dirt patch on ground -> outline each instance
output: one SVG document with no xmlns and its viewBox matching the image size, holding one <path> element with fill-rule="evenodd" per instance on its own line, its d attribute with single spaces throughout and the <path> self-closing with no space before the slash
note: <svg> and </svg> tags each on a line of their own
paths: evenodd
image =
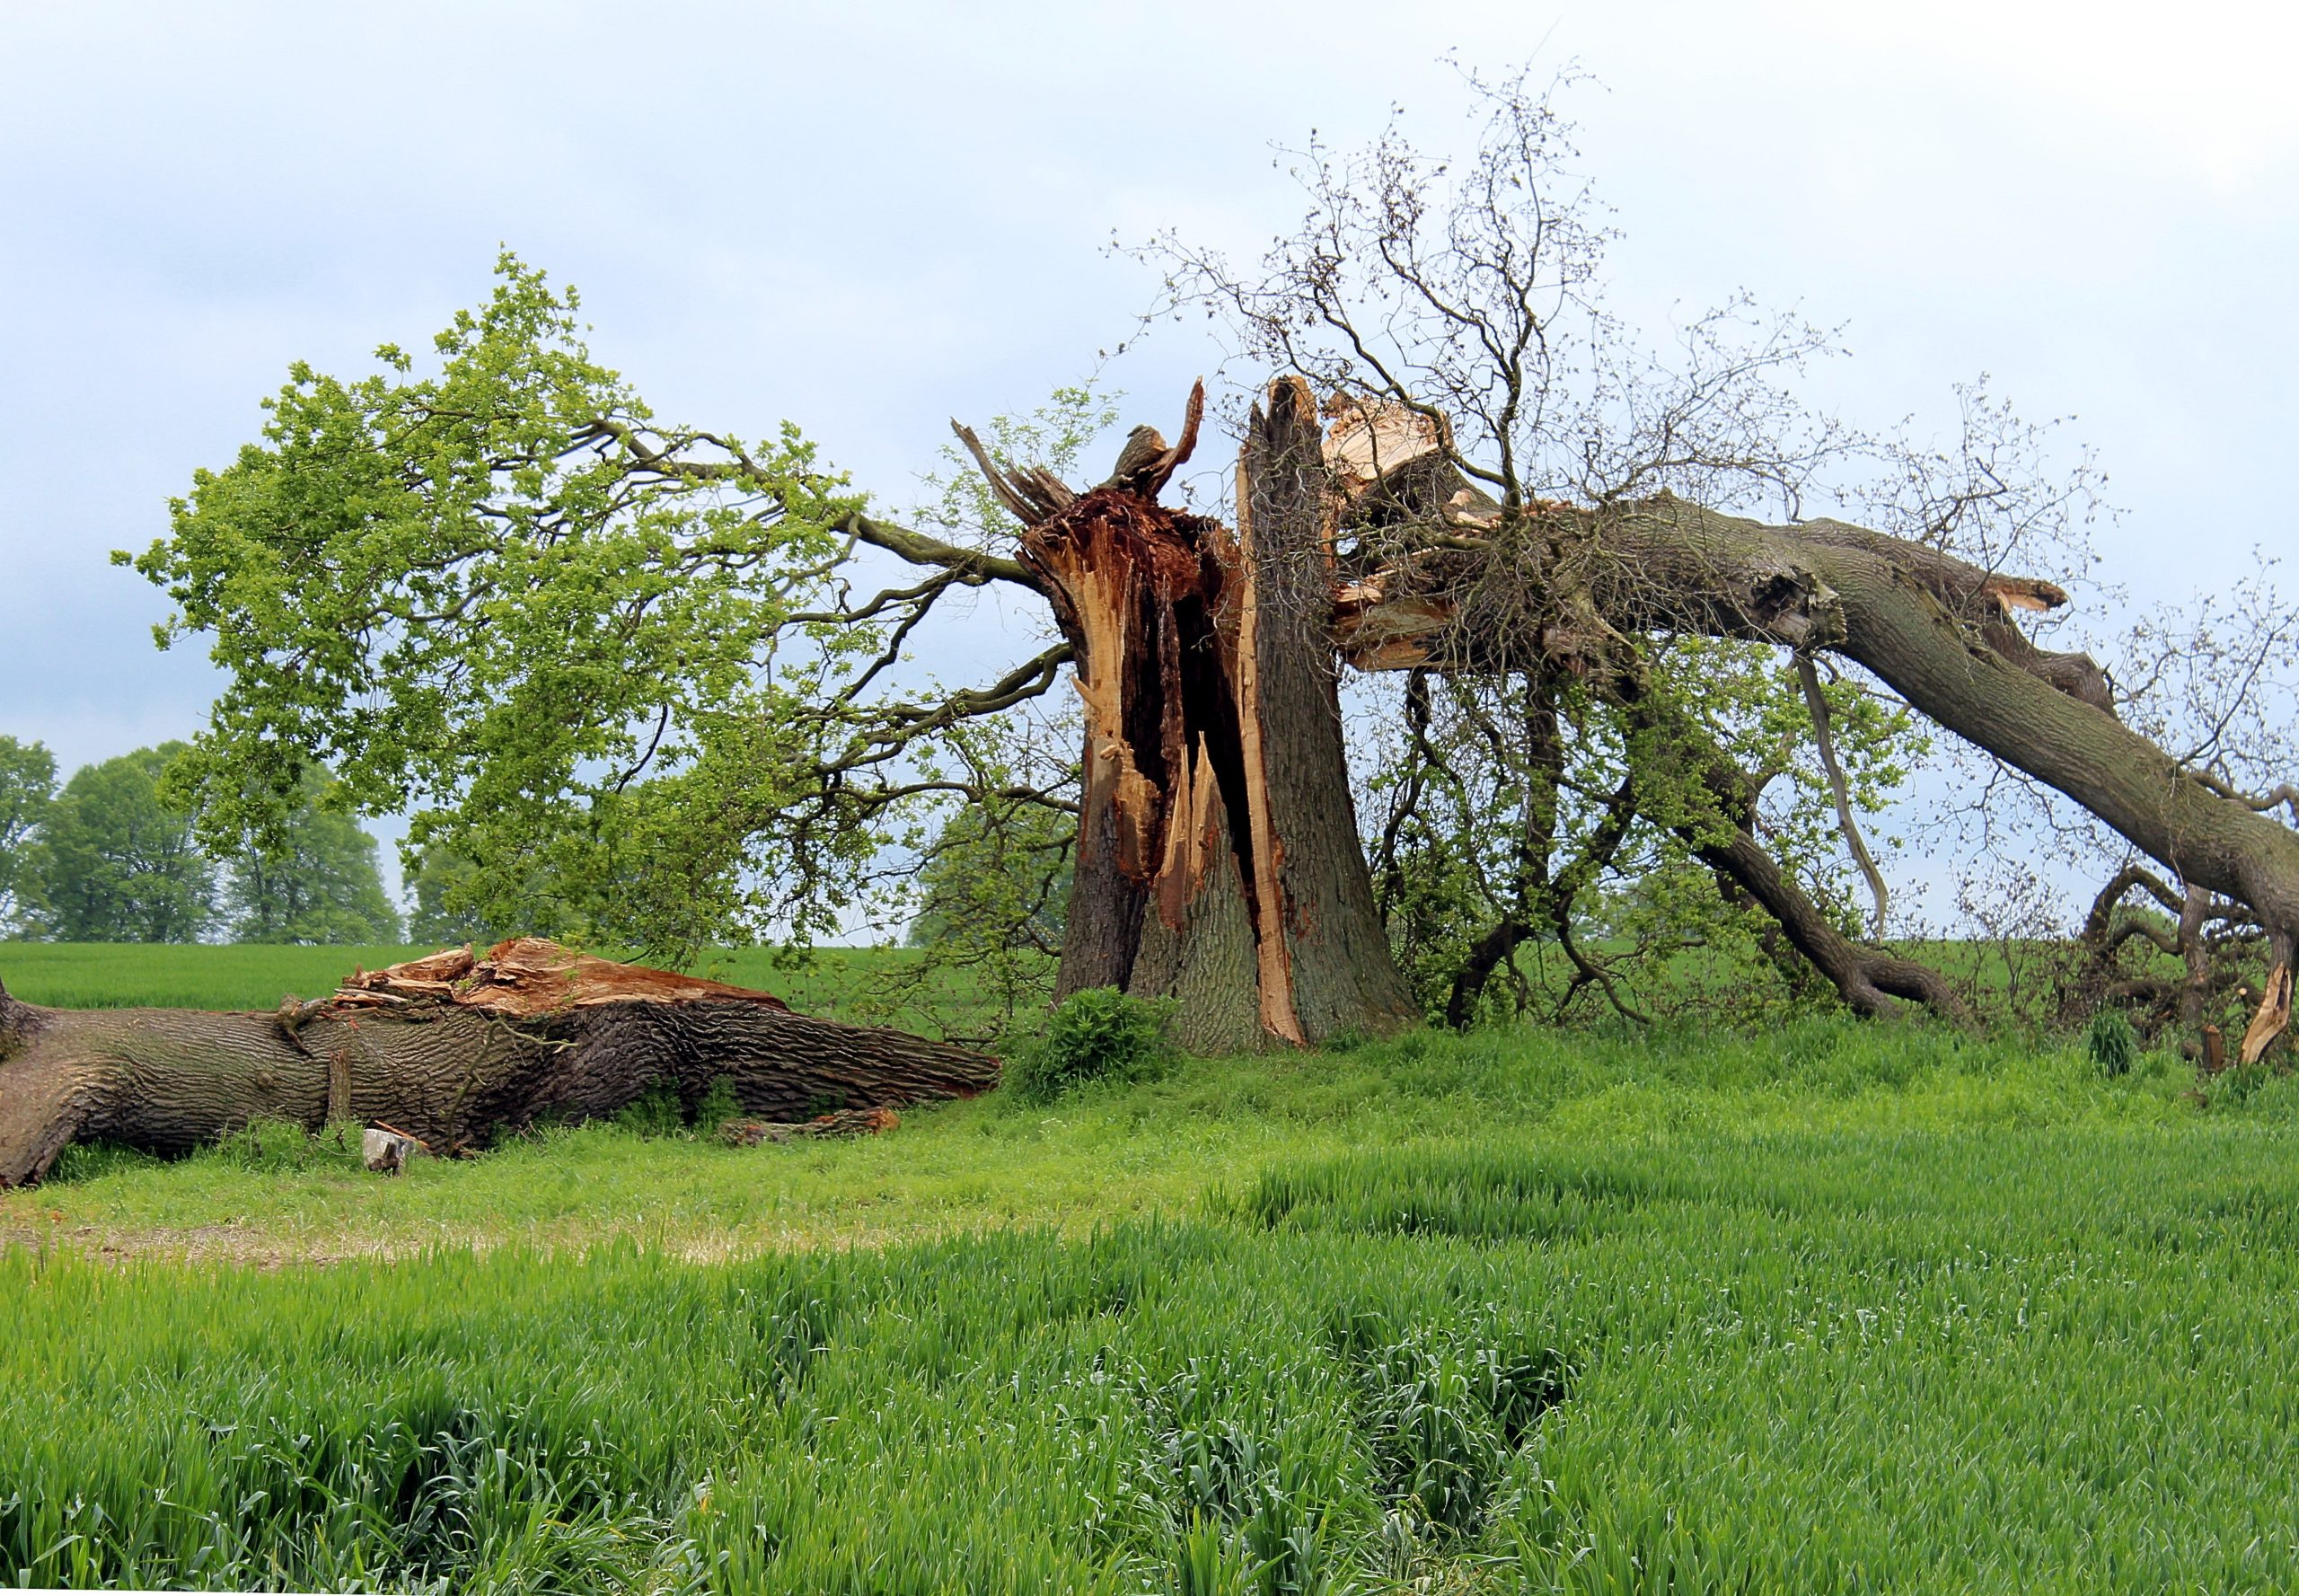
<svg viewBox="0 0 2299 1596">
<path fill-rule="evenodd" d="M 731 1263 L 753 1257 L 833 1248 L 870 1250 L 923 1239 L 918 1230 L 870 1224 L 858 1212 L 851 1223 L 832 1228 L 751 1224 L 720 1230 L 660 1230 L 646 1226 L 572 1227 L 565 1232 L 527 1231 L 516 1235 L 472 1231 L 362 1237 L 335 1233 L 288 1238 L 251 1226 L 230 1223 L 129 1230 L 59 1223 L 45 1229 L 0 1228 L 0 1248 L 74 1252 L 100 1261 L 205 1264 L 266 1269 L 355 1263 L 390 1263 L 443 1249 L 484 1253 L 509 1244 L 546 1253 L 581 1256 L 600 1246 L 634 1241 L 689 1263 Z"/>
<path fill-rule="evenodd" d="M 411 1256 L 423 1250 L 422 1246 L 396 1246 L 379 1240 L 370 1245 L 345 1244 L 342 1238 L 317 1239 L 304 1246 L 248 1226 L 230 1223 L 140 1230 L 107 1230 L 96 1226 L 57 1222 L 40 1230 L 17 1226 L 0 1230 L 0 1248 L 73 1252 L 99 1261 L 122 1263 L 148 1260 L 179 1263 L 213 1263 L 274 1269 L 292 1265 L 321 1265 Z"/>
</svg>

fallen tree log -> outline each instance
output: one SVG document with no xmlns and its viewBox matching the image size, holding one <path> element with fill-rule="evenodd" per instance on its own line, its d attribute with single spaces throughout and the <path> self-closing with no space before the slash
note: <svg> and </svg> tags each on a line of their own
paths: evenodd
<svg viewBox="0 0 2299 1596">
<path fill-rule="evenodd" d="M 1831 651 L 1861 665 L 1934 721 L 2074 799 L 2187 882 L 2249 904 L 2268 929 L 2277 958 L 2287 960 L 2299 935 L 2299 833 L 2222 791 L 2115 718 L 2100 669 L 2085 657 L 2037 649 L 2010 621 L 2010 608 L 2057 606 L 2066 595 L 2045 584 L 1993 576 L 1916 545 L 1834 522 L 1772 527 L 1664 498 L 1615 511 L 1548 510 L 1568 536 L 1604 547 L 1603 571 L 1619 585 L 1595 584 L 1601 613 L 1622 631 L 1660 624 Z M 1483 610 L 1500 597 L 1478 590 L 1492 555 L 1478 550 L 1425 573 L 1393 570 L 1359 580 L 1340 634 L 1345 655 L 1371 669 L 1436 663 L 1448 668 L 1508 669 L 1550 664 L 1584 641 L 1503 622 Z M 1506 574 L 1518 592 L 1539 592 L 1540 571 L 1518 566 Z"/>
<path fill-rule="evenodd" d="M 796 1014 L 768 993 L 577 955 L 542 939 L 517 939 L 477 957 L 466 948 L 356 976 L 330 998 L 259 1014 L 160 1010 L 57 1010 L 21 1003 L 0 988 L 0 1187 L 37 1182 L 74 1141 L 105 1141 L 170 1155 L 189 1151 L 261 1116 L 296 1121 L 314 1130 L 330 1122 L 383 1123 L 442 1153 L 480 1147 L 540 1117 L 577 1121 L 612 1115 L 658 1087 L 671 1088 L 690 1110 L 723 1078 L 745 1114 L 771 1121 L 805 1121 L 826 1112 L 971 1097 L 999 1083 L 997 1060 L 895 1030 L 845 1025 Z"/>
<path fill-rule="evenodd" d="M 1829 519 L 1775 526 L 1721 513 L 1670 496 L 1597 507 L 1541 502 L 1509 510 L 1466 480 L 1433 424 L 1394 406 L 1343 407 L 1326 457 L 1357 525 L 1397 524 L 1409 534 L 1365 539 L 1366 558 L 1342 566 L 1333 609 L 1334 646 L 1361 670 L 1559 671 L 1599 681 L 1619 675 L 1625 638 L 1678 631 L 1777 643 L 1802 656 L 1823 650 L 1856 663 L 1933 722 L 2073 799 L 2174 874 L 2188 890 L 2218 894 L 2249 908 L 2267 932 L 2271 963 L 2289 966 L 2299 953 L 2299 834 L 2271 815 L 2281 795 L 2247 801 L 2120 722 L 2109 677 L 2088 655 L 2045 650 L 2022 632 L 2014 613 L 2062 607 L 2069 595 L 2051 582 L 1986 569 L 1924 544 Z M 1873 1011 L 1877 992 L 1931 1000 L 1937 981 L 1902 960 L 1856 970 L 1843 954 L 1798 944 L 1859 1011 Z M 1731 869 L 1793 932 L 1801 909 L 1771 900 L 1750 876 Z M 1737 851 L 1761 852 L 1744 832 Z M 1362 436 L 1387 440 L 1369 453 Z"/>
</svg>

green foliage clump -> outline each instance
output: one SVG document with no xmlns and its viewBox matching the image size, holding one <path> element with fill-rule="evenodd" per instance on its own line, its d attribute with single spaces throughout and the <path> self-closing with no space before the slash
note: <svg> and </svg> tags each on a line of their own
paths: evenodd
<svg viewBox="0 0 2299 1596">
<path fill-rule="evenodd" d="M 165 1162 L 156 1155 L 109 1142 L 75 1142 L 64 1150 L 41 1183 L 44 1190 L 96 1180 L 110 1175 L 154 1167 Z"/>
<path fill-rule="evenodd" d="M 1098 1080 L 1139 1080 L 1155 1078 L 1171 1068 L 1179 1053 L 1169 1035 L 1175 1005 L 1131 997 L 1114 988 L 1092 988 L 1075 992 L 1053 1010 L 1038 1035 L 1026 1041 L 1007 1065 L 1006 1086 L 1026 1102 L 1048 1102 L 1081 1085 Z"/>
<path fill-rule="evenodd" d="M 485 895 L 485 886 L 474 863 L 446 848 L 436 847 L 423 851 L 406 877 L 411 901 L 408 921 L 408 935 L 411 942 L 441 947 L 464 943 L 485 947 L 518 933 L 512 922 L 493 921 L 463 906 L 471 900 Z"/>
<path fill-rule="evenodd" d="M 727 1121 L 742 1115 L 731 1078 L 721 1073 L 690 1109 L 674 1081 L 659 1080 L 613 1116 L 612 1123 L 619 1131 L 644 1139 L 684 1138 L 710 1135 Z"/>
<path fill-rule="evenodd" d="M 45 748 L 0 736 L 0 936 L 34 934 L 72 943 L 189 943 L 217 930 L 238 942 L 311 945 L 396 943 L 401 929 L 378 871 L 376 842 L 339 807 L 339 791 L 314 766 L 303 768 L 297 798 L 272 833 L 200 840 L 195 815 L 172 784 L 172 770 L 188 745 L 172 742 L 85 766 L 54 794 L 54 762 Z"/>
<path fill-rule="evenodd" d="M 0 939 L 31 930 L 27 913 L 34 895 L 33 853 L 41 823 L 54 799 L 56 768 L 53 754 L 40 742 L 24 743 L 11 736 L 0 735 Z"/>
<path fill-rule="evenodd" d="M 641 1095 L 613 1115 L 612 1123 L 619 1130 L 631 1135 L 650 1139 L 679 1135 L 686 1130 L 686 1122 L 675 1087 L 671 1082 L 658 1080 Z"/>
<path fill-rule="evenodd" d="M 342 796 L 321 773 L 307 770 L 301 798 L 282 815 L 277 836 L 251 835 L 228 860 L 223 892 L 230 937 L 237 942 L 291 945 L 391 944 L 400 938 L 399 916 L 386 897 L 379 869 L 377 842 L 336 806 Z"/>
<path fill-rule="evenodd" d="M 577 298 L 506 253 L 491 297 L 438 333 L 427 357 L 385 344 L 368 375 L 337 379 L 298 362 L 268 405 L 263 436 L 173 503 L 170 534 L 130 562 L 176 604 L 165 642 L 206 633 L 229 682 L 174 777 L 210 842 L 278 839 L 312 764 L 330 770 L 354 811 L 409 813 L 411 856 L 444 850 L 480 867 L 456 912 L 525 930 L 652 948 L 694 945 L 772 917 L 812 930 L 832 922 L 884 839 L 883 804 L 868 792 L 843 690 L 880 648 L 882 629 L 800 619 L 836 606 L 848 535 L 862 504 L 793 428 L 752 440 L 670 427 L 585 348 Z M 822 772 L 844 758 L 850 781 L 826 791 Z M 798 895 L 777 916 L 781 886 Z"/>
<path fill-rule="evenodd" d="M 214 923 L 216 867 L 198 844 L 191 814 L 164 793 L 161 779 L 185 745 L 172 742 L 89 765 L 75 772 L 44 814 L 30 865 L 42 930 L 63 942 L 192 942 Z"/>
<path fill-rule="evenodd" d="M 2088 1055 L 2103 1075 L 2113 1078 L 2128 1074 L 2139 1052 L 2139 1040 L 2127 1018 L 2120 1010 L 2103 1009 L 2093 1018 L 2085 1038 Z"/>
<path fill-rule="evenodd" d="M 298 1122 L 279 1118 L 260 1116 L 227 1133 L 195 1155 L 205 1161 L 251 1174 L 281 1175 L 357 1166 L 361 1155 L 353 1127 L 335 1126 L 315 1137 Z"/>
<path fill-rule="evenodd" d="M 1861 932 L 1866 893 L 1841 843 L 1830 780 L 1819 757 L 1813 701 L 1768 647 L 1684 636 L 1652 648 L 1649 685 L 1633 710 L 1607 701 L 1571 681 L 1496 684 L 1473 676 L 1408 677 L 1369 784 L 1373 887 L 1401 969 L 1428 1018 L 1458 1027 L 1529 1015 L 1558 1019 L 1721 1015 L 1743 1023 L 1771 1023 L 1834 1001 L 1827 986 L 1779 945 L 1776 924 L 1740 890 L 1723 890 L 1705 851 L 1760 821 L 1766 849 L 1846 933 Z M 1853 811 L 1881 815 L 1928 745 L 1913 716 L 1845 679 L 1819 683 L 1817 694 Z M 1720 769 L 1767 772 L 1762 799 L 1738 805 L 1713 779 Z"/>
<path fill-rule="evenodd" d="M 692 1127 L 698 1133 L 708 1134 L 714 1133 L 727 1122 L 742 1115 L 743 1109 L 736 1097 L 731 1077 L 723 1074 L 715 1078 L 696 1106 L 692 1119 Z"/>
</svg>

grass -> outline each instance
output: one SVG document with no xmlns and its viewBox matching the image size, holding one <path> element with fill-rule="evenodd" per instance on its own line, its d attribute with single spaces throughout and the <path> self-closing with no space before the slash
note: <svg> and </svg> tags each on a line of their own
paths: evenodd
<svg viewBox="0 0 2299 1596">
<path fill-rule="evenodd" d="M 2185 1066 L 2152 1054 L 2110 1080 L 2071 1045 L 1982 1044 L 1933 1031 L 1811 1022 L 1768 1037 L 1416 1035 L 1340 1054 L 1191 1063 L 1158 1081 L 1090 1089 L 1039 1109 L 991 1098 L 912 1114 L 883 1139 L 745 1151 L 590 1126 L 382 1181 L 311 1143 L 238 1144 L 175 1163 L 75 1151 L 63 1181 L 0 1198 L 0 1225 L 33 1242 L 0 1258 L 0 1573 L 37 1584 L 835 1592 L 1652 1592 L 2275 1591 L 2299 1585 L 2299 1481 L 2282 1465 L 2299 1433 L 2299 1084 L 2268 1077 L 2222 1084 L 2200 1107 Z"/>
<path fill-rule="evenodd" d="M 22 1001 L 58 1008 L 146 1007 L 271 1010 L 286 992 L 309 997 L 325 994 L 357 968 L 374 969 L 436 951 L 428 945 L 300 947 L 261 945 L 96 945 L 0 941 L 0 984 Z M 993 1021 L 986 997 L 956 978 L 938 983 L 934 1013 L 881 988 L 919 957 L 907 949 L 823 948 L 800 959 L 769 948 L 709 949 L 689 966 L 691 973 L 774 992 L 800 1011 L 861 1022 L 896 1024 L 932 1030 L 941 1022 L 979 1030 Z"/>
<path fill-rule="evenodd" d="M 172 945 L 92 945 L 0 941 L 0 979 L 12 995 L 26 1002 L 58 1008 L 93 1009 L 128 1006 L 270 1010 L 288 991 L 307 997 L 323 995 L 357 967 L 375 968 L 434 950 L 399 946 L 322 947 Z"/>
<path fill-rule="evenodd" d="M 798 1248 L 875 1246 L 996 1227 L 1032 1224 L 1073 1237 L 1125 1218 L 1191 1212 L 1208 1191 L 1249 1180 L 1273 1164 L 1328 1157 L 1367 1145 L 1445 1145 L 1499 1137 L 1566 1145 L 1849 1130 L 1953 1131 L 2052 1124 L 2105 1127 L 2191 1121 L 2178 1095 L 2190 1079 L 2156 1056 L 2120 1080 L 2102 1080 L 2076 1046 L 2043 1053 L 1929 1034 L 1816 1023 L 1774 1037 L 1637 1039 L 1546 1034 L 1417 1035 L 1347 1053 L 1190 1063 L 1157 1082 L 1085 1090 L 1040 1108 L 1003 1095 L 906 1112 L 899 1133 L 884 1138 L 736 1152 L 706 1141 L 643 1140 L 605 1124 L 545 1132 L 467 1163 L 419 1163 L 402 1179 L 377 1182 L 347 1157 L 324 1156 L 250 1180 L 240 1148 L 172 1162 L 75 1148 L 47 1186 L 0 1197 L 0 1230 L 100 1249 L 277 1262 L 507 1244 L 568 1248 L 624 1238 L 700 1259 Z"/>
</svg>

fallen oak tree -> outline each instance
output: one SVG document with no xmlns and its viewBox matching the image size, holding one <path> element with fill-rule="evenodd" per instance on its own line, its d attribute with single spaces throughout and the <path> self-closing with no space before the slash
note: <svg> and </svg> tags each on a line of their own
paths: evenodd
<svg viewBox="0 0 2299 1596">
<path fill-rule="evenodd" d="M 1337 567 L 1334 639 L 1343 659 L 1359 669 L 1568 674 L 1633 705 L 1641 687 L 1634 638 L 1668 630 L 1781 645 L 1801 661 L 1825 652 L 1860 665 L 1929 719 L 2071 798 L 2183 881 L 2191 899 L 2215 895 L 2245 909 L 2265 941 L 2271 972 L 2243 1062 L 2254 1062 L 2288 1023 L 2274 1000 L 2299 955 L 2299 833 L 2273 817 L 2273 803 L 2233 791 L 2121 722 L 2107 675 L 2087 654 L 2042 649 L 2021 630 L 2014 615 L 2060 609 L 2070 595 L 2052 582 L 1985 569 L 1911 540 L 1826 518 L 1782 526 L 1719 513 L 1663 492 L 1649 499 L 1595 507 L 1545 503 L 1509 508 L 1461 472 L 1440 427 L 1392 402 L 1345 405 L 1325 448 L 1337 491 L 1334 529 L 1377 513 L 1447 532 L 1443 539 L 1388 539 Z M 1922 967 L 1853 947 L 1818 918 L 1758 847 L 1731 765 L 1679 724 L 1679 762 L 1698 771 L 1738 835 L 1703 845 L 1713 866 L 1760 902 L 1856 1012 L 1881 1012 L 1884 993 L 1946 1007 Z M 2099 939 L 2112 905 L 2148 875 L 2127 870 L 2094 906 L 2085 937 Z M 1376 465 L 1361 463 L 1348 444 L 1372 431 L 1387 439 Z M 2156 895 L 2175 908 L 2180 900 L 2157 881 Z M 1273 414 L 1288 384 L 1271 388 Z"/>
<path fill-rule="evenodd" d="M 155 1010 L 58 1010 L 25 1004 L 0 991 L 0 1187 L 36 1183 L 73 1142 L 101 1140 L 169 1155 L 187 1151 L 261 1116 L 296 1121 L 315 1131 L 330 1122 L 383 1123 L 443 1152 L 479 1147 L 541 1116 L 578 1121 L 612 1115 L 658 1087 L 669 1086 L 690 1109 L 722 1078 L 747 1115 L 804 1122 L 829 1109 L 870 1108 L 973 1096 L 999 1084 L 996 1059 L 896 1030 L 851 1026 L 797 1014 L 767 992 L 582 956 L 540 939 L 515 939 L 479 956 L 465 948 L 353 977 L 330 997 L 265 1013 Z"/>
<path fill-rule="evenodd" d="M 1074 663 L 1086 719 L 1077 875 L 1056 992 L 1104 984 L 1182 1001 L 1184 1039 L 1205 1052 L 1395 1027 L 1405 1007 L 1363 870 L 1341 735 L 1334 658 L 1359 668 L 1579 680 L 1618 709 L 1704 796 L 1693 812 L 1678 794 L 1666 818 L 1713 870 L 1757 902 L 1854 1012 L 1879 1015 L 1908 1000 L 1960 1018 L 1963 1007 L 1936 970 L 1845 936 L 1756 835 L 1755 777 L 1739 769 L 1689 718 L 1653 701 L 1644 639 L 1670 631 L 1782 645 L 1801 659 L 1829 652 L 1863 666 L 1930 719 L 2073 798 L 2185 880 L 2246 904 L 2263 926 L 2274 974 L 2243 1053 L 2255 1060 L 2287 1026 L 2287 975 L 2299 939 L 2299 836 L 2253 805 L 2223 793 L 2118 719 L 2106 676 L 2089 657 L 2038 648 L 2013 618 L 2068 602 L 2051 582 L 1987 570 L 1916 542 L 1830 520 L 1774 527 L 1670 496 L 1603 507 L 1496 502 L 1469 478 L 1441 420 L 1398 402 L 1337 398 L 1322 408 L 1303 379 L 1274 381 L 1250 416 L 1238 464 L 1238 528 L 1158 504 L 1156 494 L 1194 447 L 1203 395 L 1193 392 L 1179 443 L 1137 427 L 1110 480 L 1080 493 L 1041 470 L 1003 464 L 959 428 L 991 489 L 1023 525 L 1019 562 L 1052 605 Z M 1572 943 L 1571 892 L 1555 892 L 1553 932 L 1593 983 L 1605 976 Z M 1623 820 L 1642 807 L 1634 781 L 1618 797 Z"/>
<path fill-rule="evenodd" d="M 1637 1019 L 1661 1012 L 1634 984 L 1690 961 L 1720 975 L 1694 1002 L 1759 1013 L 1776 970 L 1791 1001 L 1830 988 L 1858 1014 L 1962 1008 L 1943 974 L 1885 946 L 1888 890 L 1855 822 L 1923 753 L 1926 721 L 1984 754 L 1987 793 L 2062 794 L 2180 885 L 2237 906 L 2271 978 L 2299 949 L 2299 837 L 2277 824 L 2277 739 L 2225 758 L 2222 704 L 2198 741 L 2170 733 L 2087 657 L 2039 646 L 2013 613 L 2065 605 L 2065 589 L 2011 568 L 2079 571 L 2091 472 L 2047 481 L 2034 433 L 1969 390 L 1962 443 L 1944 452 L 1850 431 L 1795 399 L 1790 384 L 1831 335 L 1735 301 L 1681 328 L 1667 357 L 1640 348 L 1600 303 L 1604 240 L 1557 117 L 1522 82 L 1471 85 L 1491 111 L 1475 158 L 1454 167 L 1388 136 L 1359 154 L 1308 153 L 1301 229 L 1246 266 L 1167 237 L 1141 251 L 1167 276 L 1159 310 L 1214 315 L 1230 350 L 1279 380 L 1235 418 L 1241 451 L 1227 520 L 1161 500 L 1202 430 L 1194 395 L 1175 444 L 1140 428 L 1099 483 L 1076 471 L 1084 443 L 1114 418 L 1085 392 L 960 437 L 980 468 L 907 526 L 876 516 L 791 428 L 765 439 L 666 424 L 582 345 L 576 300 L 508 257 L 492 297 L 439 337 L 436 375 L 392 345 L 379 372 L 349 383 L 297 366 L 236 464 L 200 477 L 139 568 L 178 604 L 169 639 L 207 634 L 232 682 L 172 778 L 215 839 L 274 835 L 315 765 L 364 813 L 410 812 L 418 854 L 471 863 L 458 905 L 504 924 L 586 923 L 636 946 L 680 946 L 774 926 L 819 931 L 906 869 L 929 823 L 928 875 L 1010 883 L 1019 860 L 1047 885 L 966 920 L 963 946 L 1004 973 L 1049 948 L 1038 914 L 1069 881 L 1054 995 L 1104 986 L 1177 1001 L 1179 1040 L 1209 1054 L 1384 1033 L 1427 1014 L 1570 1013 L 1593 992 Z M 920 629 L 989 590 L 1057 630 L 959 690 L 902 678 Z M 1367 789 L 1389 811 L 1361 832 L 1338 683 L 1343 666 L 1404 676 Z M 1825 814 L 1864 877 L 1873 916 L 1854 912 Z M 1874 527 L 1803 516 L 1824 492 Z M 2267 1003 L 2253 1033 L 2272 1046 L 2283 1010 Z M 2260 630 L 2260 659 L 2299 628 Z"/>
</svg>

